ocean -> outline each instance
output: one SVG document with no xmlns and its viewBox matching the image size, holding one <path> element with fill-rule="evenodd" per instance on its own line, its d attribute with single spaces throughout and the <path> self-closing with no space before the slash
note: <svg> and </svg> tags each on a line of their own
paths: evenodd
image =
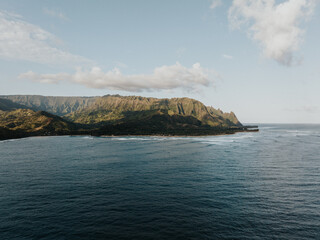
<svg viewBox="0 0 320 240">
<path fill-rule="evenodd" d="M 80 136 L 34 137 L 0 142 L 0 239 L 184 239 L 320 239 L 320 125 L 265 124 L 260 126 L 260 133 L 239 133 L 232 135 L 197 137 L 98 137 Z"/>
</svg>

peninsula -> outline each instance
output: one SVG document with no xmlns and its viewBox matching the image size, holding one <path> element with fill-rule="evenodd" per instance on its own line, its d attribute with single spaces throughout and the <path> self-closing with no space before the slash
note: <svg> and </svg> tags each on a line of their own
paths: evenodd
<svg viewBox="0 0 320 240">
<path fill-rule="evenodd" d="M 57 97 L 34 95 L 5 95 L 0 97 L 0 140 L 33 136 L 81 135 L 105 136 L 126 135 L 152 135 L 175 136 L 195 136 L 229 134 L 246 131 L 258 131 L 257 127 L 243 126 L 239 121 L 234 113 L 225 113 L 210 106 L 206 106 L 202 103 L 196 100 L 188 98 L 180 98 L 162 99 L 133 96 L 108 95 L 101 97 Z"/>
</svg>

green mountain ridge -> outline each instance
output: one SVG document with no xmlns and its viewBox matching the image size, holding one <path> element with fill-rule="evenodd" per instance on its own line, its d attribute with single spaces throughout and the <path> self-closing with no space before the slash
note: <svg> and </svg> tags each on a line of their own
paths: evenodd
<svg viewBox="0 0 320 240">
<path fill-rule="evenodd" d="M 211 126 L 218 126 L 222 127 L 235 126 L 241 126 L 241 124 L 233 113 L 224 113 L 220 110 L 217 110 L 212 107 L 207 107 L 199 101 L 189 98 L 183 98 L 161 99 L 136 96 L 131 96 L 109 95 L 101 97 L 49 97 L 37 95 L 10 95 L 8 96 L 0 96 L 0 98 L 4 98 L 10 100 L 15 103 L 23 105 L 37 111 L 46 111 L 56 115 L 65 117 L 68 119 L 77 123 L 88 124 L 93 124 L 109 122 L 114 122 L 126 118 L 129 114 L 132 119 L 135 111 L 136 114 L 141 111 L 160 110 L 167 110 L 169 115 L 173 115 L 176 114 L 184 116 L 192 116 L 203 122 L 203 124 L 207 124 Z"/>
<path fill-rule="evenodd" d="M 11 138 L 15 136 L 59 135 L 74 134 L 109 135 L 213 135 L 248 130 L 238 120 L 234 113 L 225 113 L 212 107 L 208 107 L 196 100 L 189 98 L 180 98 L 162 99 L 133 96 L 108 95 L 101 97 L 50 97 L 35 95 L 11 95 L 7 96 L 0 96 L 0 139 Z"/>
</svg>

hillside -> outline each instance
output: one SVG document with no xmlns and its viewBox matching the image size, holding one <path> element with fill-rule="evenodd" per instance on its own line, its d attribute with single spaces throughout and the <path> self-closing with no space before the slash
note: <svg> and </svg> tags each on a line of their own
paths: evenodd
<svg viewBox="0 0 320 240">
<path fill-rule="evenodd" d="M 0 111 L 0 127 L 2 130 L 2 134 L 9 134 L 18 133 L 21 135 L 31 136 L 34 135 L 56 135 L 71 134 L 77 130 L 77 126 L 59 117 L 46 112 L 40 111 L 36 112 L 32 110 L 28 109 L 18 109 L 10 111 Z"/>
</svg>

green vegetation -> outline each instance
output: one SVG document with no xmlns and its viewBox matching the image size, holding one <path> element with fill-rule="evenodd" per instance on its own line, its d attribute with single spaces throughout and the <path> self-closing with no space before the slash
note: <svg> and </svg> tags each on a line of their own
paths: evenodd
<svg viewBox="0 0 320 240">
<path fill-rule="evenodd" d="M 109 95 L 101 97 L 52 97 L 20 95 L 12 96 L 0 96 L 0 139 L 30 136 L 76 134 L 111 135 L 213 135 L 247 130 L 238 120 L 233 112 L 229 113 L 224 113 L 211 107 L 207 107 L 199 101 L 188 98 L 182 98 L 162 99 L 133 96 L 126 97 L 117 95 Z"/>
<path fill-rule="evenodd" d="M 32 110 L 28 109 L 18 109 L 10 111 L 0 111 L 0 129 L 2 129 L 1 136 L 7 136 L 16 135 L 13 133 L 18 133 L 18 135 L 26 136 L 47 135 L 62 135 L 75 133 L 78 129 L 76 125 L 65 120 L 59 117 L 46 112 L 40 111 L 36 112 Z"/>
</svg>

